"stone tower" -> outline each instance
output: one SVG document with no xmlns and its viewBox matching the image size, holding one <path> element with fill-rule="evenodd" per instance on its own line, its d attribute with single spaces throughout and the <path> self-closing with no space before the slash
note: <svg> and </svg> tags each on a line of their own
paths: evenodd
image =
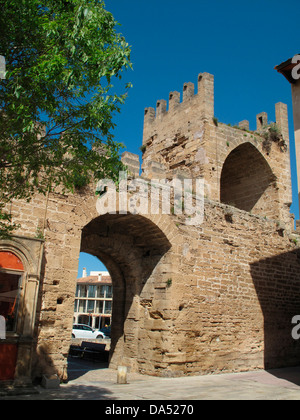
<svg viewBox="0 0 300 420">
<path fill-rule="evenodd" d="M 193 82 L 184 84 L 181 103 L 179 92 L 171 92 L 169 96 L 169 107 L 165 100 L 157 101 L 156 108 L 146 108 L 144 122 L 143 147 L 143 175 L 147 178 L 205 178 L 205 198 L 224 203 L 260 215 L 280 220 L 290 226 L 290 218 L 289 209 L 292 199 L 289 148 L 289 136 L 287 106 L 281 103 L 276 103 L 276 124 L 269 125 L 267 112 L 262 112 L 256 116 L 257 125 L 255 131 L 249 131 L 249 122 L 245 120 L 235 127 L 220 123 L 214 116 L 214 76 L 207 73 L 201 73 L 198 77 L 198 89 L 196 94 Z"/>
</svg>

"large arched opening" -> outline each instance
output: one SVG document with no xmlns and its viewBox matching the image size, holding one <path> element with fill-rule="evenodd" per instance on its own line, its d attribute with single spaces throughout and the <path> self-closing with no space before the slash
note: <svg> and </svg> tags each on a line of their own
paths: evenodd
<svg viewBox="0 0 300 420">
<path fill-rule="evenodd" d="M 276 182 L 276 178 L 264 156 L 252 144 L 247 142 L 235 148 L 228 156 L 225 161 L 222 169 L 220 187 L 220 198 L 222 203 L 265 217 L 272 218 L 278 218 L 279 209 L 278 206 L 278 190 Z"/>
<path fill-rule="evenodd" d="M 105 265 L 112 279 L 113 292 L 110 355 L 109 362 L 111 367 L 116 367 L 121 364 L 129 366 L 134 370 L 138 370 L 139 359 L 145 357 L 143 349 L 143 338 L 147 336 L 142 301 L 150 301 L 154 298 L 156 283 L 160 281 L 160 276 L 152 276 L 159 262 L 168 260 L 168 251 L 171 245 L 166 235 L 157 225 L 147 218 L 139 215 L 125 214 L 105 214 L 94 219 L 84 227 L 82 232 L 81 251 L 95 256 Z"/>
</svg>

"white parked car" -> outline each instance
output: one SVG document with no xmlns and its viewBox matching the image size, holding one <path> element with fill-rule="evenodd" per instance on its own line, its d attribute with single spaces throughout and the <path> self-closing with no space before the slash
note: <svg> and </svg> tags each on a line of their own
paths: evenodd
<svg viewBox="0 0 300 420">
<path fill-rule="evenodd" d="M 102 332 L 94 330 L 94 329 L 87 325 L 81 324 L 75 324 L 77 325 L 73 325 L 72 336 L 72 338 L 96 339 L 105 338 L 105 336 Z"/>
</svg>

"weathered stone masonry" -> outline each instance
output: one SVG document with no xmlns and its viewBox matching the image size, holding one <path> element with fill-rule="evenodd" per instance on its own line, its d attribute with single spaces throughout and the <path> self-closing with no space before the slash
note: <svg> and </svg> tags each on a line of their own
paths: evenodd
<svg viewBox="0 0 300 420">
<path fill-rule="evenodd" d="M 265 150 L 261 122 L 268 118 L 259 114 L 257 132 L 248 131 L 249 125 L 245 120 L 238 129 L 218 122 L 214 117 L 214 89 L 213 76 L 203 72 L 198 79 L 198 91 L 195 95 L 193 83 L 184 84 L 182 103 L 178 91 L 170 94 L 168 111 L 166 101 L 158 101 L 156 110 L 148 107 L 145 112 L 142 175 L 145 179 L 205 177 L 205 214 L 202 226 L 187 226 L 184 215 L 166 214 L 159 215 L 97 214 L 94 185 L 73 195 L 51 194 L 47 197 L 36 196 L 31 203 L 15 202 L 10 206 L 15 221 L 23 225 L 16 235 L 33 238 L 42 230 L 43 255 L 39 281 L 34 331 L 31 335 L 31 377 L 54 372 L 66 380 L 66 360 L 70 343 L 76 276 L 80 250 L 96 255 L 107 266 L 112 278 L 114 290 L 111 366 L 125 365 L 143 373 L 168 376 L 242 370 L 299 364 L 299 343 L 291 338 L 291 317 L 300 313 L 299 252 L 289 208 L 291 203 L 291 186 L 287 110 L 284 104 L 276 104 L 276 118 L 286 144 L 285 149 L 273 141 L 271 149 Z M 137 158 L 126 153 L 127 164 L 133 173 L 138 174 Z"/>
</svg>

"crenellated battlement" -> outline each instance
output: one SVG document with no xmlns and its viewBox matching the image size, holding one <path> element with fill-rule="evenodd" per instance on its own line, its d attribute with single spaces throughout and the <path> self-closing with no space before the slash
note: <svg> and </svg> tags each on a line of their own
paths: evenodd
<svg viewBox="0 0 300 420">
<path fill-rule="evenodd" d="M 205 197 L 273 218 L 278 218 L 289 223 L 289 212 L 288 205 L 291 201 L 289 147 L 289 131 L 287 105 L 280 103 L 275 104 L 276 125 L 268 123 L 268 113 L 262 112 L 256 115 L 256 128 L 252 131 L 248 120 L 241 121 L 237 126 L 221 123 L 214 117 L 214 76 L 207 73 L 200 73 L 197 80 L 197 93 L 194 84 L 190 82 L 184 84 L 182 94 L 176 91 L 170 92 L 168 102 L 164 99 L 157 101 L 156 108 L 146 108 L 144 122 L 142 176 L 149 179 L 205 179 Z"/>
<path fill-rule="evenodd" d="M 184 83 L 182 93 L 175 91 L 169 93 L 168 101 L 164 99 L 157 100 L 156 104 L 156 108 L 150 107 L 145 108 L 144 115 L 144 127 L 143 144 L 146 144 L 149 140 L 160 132 L 164 131 L 164 127 L 170 124 L 174 127 L 174 133 L 181 131 L 186 124 L 194 124 L 196 119 L 197 122 L 214 118 L 214 76 L 205 72 L 198 75 L 197 84 L 197 92 L 195 92 L 195 84 L 191 82 Z M 276 105 L 276 122 L 281 129 L 285 139 L 289 138 L 288 128 L 286 122 L 287 112 L 286 105 L 280 103 Z M 262 132 L 268 125 L 268 116 L 266 112 L 262 112 L 256 115 L 256 132 Z M 249 131 L 249 121 L 245 120 L 238 124 L 239 128 Z"/>
<path fill-rule="evenodd" d="M 168 102 L 164 99 L 158 100 L 156 103 L 156 108 L 150 107 L 146 108 L 144 114 L 144 141 L 145 138 L 153 128 L 155 124 L 159 124 L 164 119 L 171 119 L 175 116 L 177 120 L 180 113 L 185 114 L 188 108 L 192 105 L 197 108 L 200 114 L 198 115 L 206 118 L 213 117 L 214 113 L 214 76 L 208 73 L 200 73 L 198 76 L 197 93 L 195 93 L 195 84 L 190 82 L 184 83 L 183 88 L 182 95 L 177 91 L 170 92 Z"/>
</svg>

